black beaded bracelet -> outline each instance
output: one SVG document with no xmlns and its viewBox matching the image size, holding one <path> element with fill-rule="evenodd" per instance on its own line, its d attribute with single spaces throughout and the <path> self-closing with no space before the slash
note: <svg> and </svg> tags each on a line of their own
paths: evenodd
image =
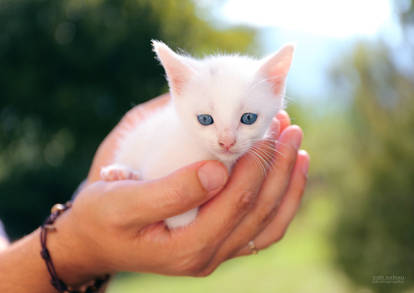
<svg viewBox="0 0 414 293">
<path fill-rule="evenodd" d="M 40 253 L 46 264 L 47 269 L 51 278 L 51 285 L 60 293 L 89 293 L 98 292 L 102 287 L 108 280 L 110 276 L 106 275 L 102 278 L 94 280 L 92 284 L 83 286 L 81 289 L 74 289 L 63 282 L 57 275 L 51 256 L 47 247 L 47 233 L 50 231 L 56 231 L 54 224 L 56 220 L 60 215 L 71 207 L 71 202 L 67 202 L 66 204 L 57 204 L 52 207 L 50 216 L 47 218 L 41 226 L 40 240 L 41 244 L 41 251 Z"/>
</svg>

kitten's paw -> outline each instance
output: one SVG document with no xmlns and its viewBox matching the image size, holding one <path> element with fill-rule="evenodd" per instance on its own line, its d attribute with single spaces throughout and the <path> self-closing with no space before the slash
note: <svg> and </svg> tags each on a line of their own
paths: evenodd
<svg viewBox="0 0 414 293">
<path fill-rule="evenodd" d="M 138 172 L 128 167 L 120 165 L 110 165 L 102 168 L 100 173 L 102 180 L 107 181 L 129 180 L 139 180 L 140 177 Z"/>
</svg>

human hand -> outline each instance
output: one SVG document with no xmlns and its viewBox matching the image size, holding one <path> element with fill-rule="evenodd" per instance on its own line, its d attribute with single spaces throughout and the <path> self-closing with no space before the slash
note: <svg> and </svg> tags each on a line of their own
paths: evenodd
<svg viewBox="0 0 414 293">
<path fill-rule="evenodd" d="M 284 194 L 275 197 L 279 201 L 276 205 L 271 205 L 274 210 L 266 220 L 260 226 L 264 229 L 258 234 L 250 237 L 255 240 L 256 249 L 262 249 L 281 239 L 285 233 L 299 206 L 306 184 L 309 165 L 309 156 L 306 151 L 300 150 L 290 158 L 285 158 L 290 164 L 286 170 L 280 171 L 281 167 L 278 162 L 283 158 L 277 159 L 272 171 L 266 180 L 268 186 L 272 185 L 277 183 L 279 187 L 284 187 Z M 116 148 L 116 141 L 123 131 L 135 123 L 139 123 L 143 119 L 152 111 L 167 104 L 170 98 L 169 93 L 143 104 L 139 105 L 128 112 L 118 125 L 105 140 L 101 145 L 96 155 L 91 169 L 89 175 L 88 180 L 92 182 L 100 179 L 100 169 L 104 166 L 110 164 Z M 282 110 L 276 115 L 272 129 L 276 137 L 283 133 L 291 124 L 290 118 L 287 112 Z M 290 128 L 286 134 L 288 140 L 297 137 L 302 137 L 301 129 L 296 126 L 294 128 Z M 251 252 L 245 245 L 235 256 L 250 254 Z M 291 174 L 290 181 L 277 180 L 278 178 L 283 179 L 283 176 L 279 176 L 280 172 L 282 175 Z M 283 156 L 283 151 L 279 151 L 276 156 Z M 260 207 L 256 207 L 256 213 L 260 213 Z M 283 141 L 278 141 L 282 148 Z M 245 226 L 250 225 L 246 222 Z M 238 229 L 242 231 L 243 227 Z"/>
<path fill-rule="evenodd" d="M 105 273 L 125 270 L 130 271 L 150 272 L 173 275 L 193 275 L 200 276 L 209 274 L 221 263 L 229 258 L 251 253 L 246 246 L 249 241 L 254 239 L 257 248 L 262 249 L 279 240 L 286 230 L 298 207 L 304 189 L 309 158 L 305 152 L 298 150 L 302 135 L 300 128 L 296 126 L 289 126 L 289 116 L 284 112 L 278 114 L 274 127 L 280 124 L 281 134 L 277 145 L 273 164 L 266 177 L 257 164 L 254 156 L 247 155 L 239 160 L 226 187 L 220 192 L 221 188 L 208 192 L 201 184 L 196 172 L 207 162 L 201 162 L 188 166 L 165 178 L 149 182 L 129 181 L 122 181 L 110 183 L 102 182 L 92 183 L 99 179 L 100 167 L 110 163 L 116 145 L 117 133 L 127 125 L 141 119 L 144 107 L 161 106 L 169 99 L 165 96 L 153 102 L 140 106 L 128 114 L 102 144 L 97 153 L 88 180 L 91 185 L 82 190 L 71 211 L 67 212 L 60 223 L 70 231 L 72 246 L 82 246 L 83 269 L 74 271 L 76 261 L 72 258 L 72 274 L 66 274 L 66 278 L 73 281 Z M 167 230 L 161 221 L 165 218 L 203 204 L 194 223 L 183 229 Z M 217 168 L 212 174 L 223 171 L 221 164 L 217 162 L 208 162 Z M 263 150 L 268 149 L 271 142 L 265 142 Z M 219 176 L 226 179 L 228 175 Z M 217 192 L 219 195 L 211 199 Z"/>
</svg>

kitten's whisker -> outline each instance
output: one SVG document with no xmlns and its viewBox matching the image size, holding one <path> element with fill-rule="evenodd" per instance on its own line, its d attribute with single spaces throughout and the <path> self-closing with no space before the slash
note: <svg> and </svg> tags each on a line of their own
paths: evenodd
<svg viewBox="0 0 414 293">
<path fill-rule="evenodd" d="M 262 141 L 266 142 L 275 143 L 277 140 L 272 137 L 265 137 L 261 139 L 256 140 L 258 141 Z"/>
<path fill-rule="evenodd" d="M 273 161 L 274 156 L 272 152 L 262 146 L 253 145 L 252 148 L 254 150 L 264 158 L 266 162 L 266 164 L 267 162 L 270 166 Z"/>
<path fill-rule="evenodd" d="M 266 149 L 266 150 L 274 152 L 284 157 L 286 156 L 276 148 L 277 144 L 282 144 L 287 145 L 283 143 L 282 143 L 278 140 L 270 139 L 268 140 L 264 139 L 260 139 L 256 141 L 264 141 L 262 140 L 268 141 L 273 143 L 271 144 L 263 144 L 260 146 Z"/>
<path fill-rule="evenodd" d="M 275 151 L 276 149 L 274 145 L 266 143 L 262 143 L 264 144 L 260 144 L 260 148 L 257 144 L 253 145 L 257 148 L 258 148 L 269 151 Z"/>
<path fill-rule="evenodd" d="M 264 148 L 269 149 L 274 151 L 276 150 L 276 146 L 274 141 L 266 141 L 265 145 L 264 143 L 263 146 Z"/>
<path fill-rule="evenodd" d="M 265 160 L 264 159 L 266 158 L 263 153 L 263 152 L 264 151 L 259 148 L 253 145 L 250 149 L 254 151 L 256 154 L 260 155 L 261 159 Z"/>
<path fill-rule="evenodd" d="M 254 146 L 251 148 L 256 151 L 258 153 L 260 153 L 265 160 L 269 165 L 269 166 L 271 165 L 273 161 L 275 156 L 270 152 L 264 149 L 260 149 Z"/>
<path fill-rule="evenodd" d="M 270 138 L 262 138 L 264 139 L 259 139 L 255 141 L 254 141 L 253 145 L 254 144 L 260 143 L 261 146 L 266 148 L 269 149 L 276 150 L 276 144 L 277 140 Z"/>
<path fill-rule="evenodd" d="M 261 168 L 263 172 L 263 173 L 265 177 L 267 173 L 266 168 L 266 167 L 263 162 L 263 158 L 257 153 L 252 149 L 249 149 L 248 152 L 249 153 L 253 154 L 253 159 L 254 157 L 255 161 Z"/>
</svg>

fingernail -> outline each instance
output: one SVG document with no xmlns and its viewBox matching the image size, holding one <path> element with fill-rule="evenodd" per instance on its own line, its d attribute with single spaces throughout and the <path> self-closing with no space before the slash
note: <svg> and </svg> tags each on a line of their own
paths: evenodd
<svg viewBox="0 0 414 293">
<path fill-rule="evenodd" d="M 208 162 L 202 166 L 198 171 L 198 176 L 201 183 L 204 188 L 208 191 L 213 191 L 218 189 L 224 186 L 227 180 L 227 173 L 225 169 L 221 164 L 212 162 Z"/>
</svg>

